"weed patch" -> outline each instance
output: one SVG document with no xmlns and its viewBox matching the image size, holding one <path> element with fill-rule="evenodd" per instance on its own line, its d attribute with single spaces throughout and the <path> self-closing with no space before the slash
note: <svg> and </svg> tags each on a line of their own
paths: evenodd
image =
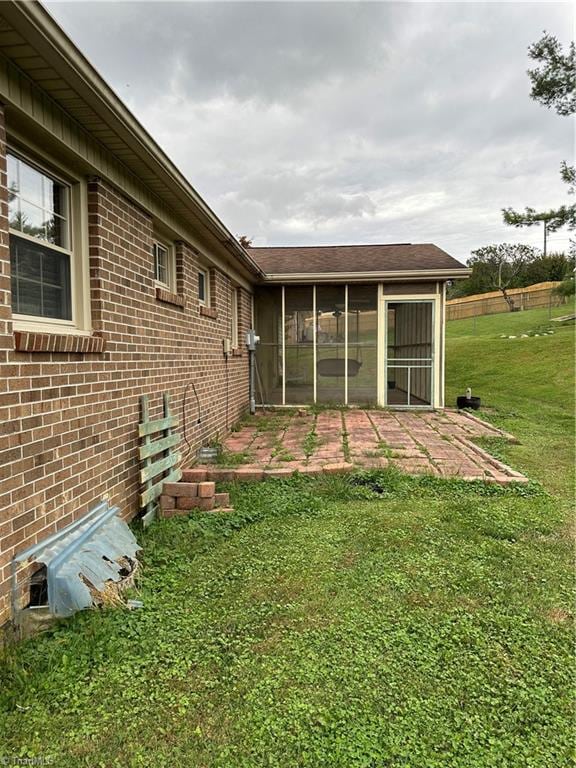
<svg viewBox="0 0 576 768">
<path fill-rule="evenodd" d="M 316 430 L 316 419 L 315 417 L 313 425 L 311 429 L 306 435 L 302 443 L 302 449 L 307 460 L 314 453 L 319 444 L 319 439 Z"/>
<path fill-rule="evenodd" d="M 220 448 L 214 462 L 217 466 L 228 467 L 234 467 L 249 463 L 252 461 L 253 457 L 250 451 L 234 452 L 229 451 L 223 448 Z"/>
</svg>

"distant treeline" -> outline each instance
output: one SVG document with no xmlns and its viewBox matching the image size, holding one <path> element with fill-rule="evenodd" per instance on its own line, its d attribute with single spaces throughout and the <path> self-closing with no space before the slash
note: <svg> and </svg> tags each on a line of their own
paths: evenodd
<svg viewBox="0 0 576 768">
<path fill-rule="evenodd" d="M 562 253 L 551 253 L 546 256 L 542 255 L 532 259 L 523 264 L 507 288 L 520 288 L 542 282 L 555 281 L 561 281 L 572 275 L 576 264 L 575 256 Z M 491 291 L 495 290 L 495 265 L 484 261 L 477 261 L 470 265 L 473 271 L 471 276 L 465 280 L 455 282 L 448 291 L 448 298 L 452 299 Z"/>
</svg>

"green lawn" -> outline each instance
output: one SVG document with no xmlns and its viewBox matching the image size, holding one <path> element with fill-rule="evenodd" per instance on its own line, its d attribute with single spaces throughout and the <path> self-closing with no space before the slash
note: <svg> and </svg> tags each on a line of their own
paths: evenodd
<svg viewBox="0 0 576 768">
<path fill-rule="evenodd" d="M 541 481 L 549 491 L 559 494 L 571 502 L 573 498 L 574 434 L 574 323 L 563 325 L 549 321 L 546 309 L 478 317 L 475 326 L 473 320 L 454 321 L 447 324 L 447 402 L 454 405 L 456 396 L 470 386 L 488 408 L 482 415 L 520 438 L 521 446 L 501 447 L 506 459 L 533 478 Z M 564 316 L 575 310 L 572 304 L 552 310 L 552 317 Z M 522 334 L 553 330 L 554 335 L 522 338 Z M 515 335 L 516 339 L 500 338 L 502 334 Z"/>
<path fill-rule="evenodd" d="M 233 489 L 236 514 L 224 518 L 209 514 L 159 523 L 142 535 L 146 560 L 139 594 L 146 607 L 139 611 L 86 612 L 7 653 L 0 671 L 0 756 L 52 756 L 54 766 L 122 766 L 234 768 L 564 768 L 572 762 L 572 547 L 569 533 L 572 461 L 573 326 L 558 327 L 552 337 L 499 339 L 500 333 L 521 333 L 547 323 L 545 315 L 526 313 L 478 319 L 475 330 L 465 320 L 449 326 L 448 391 L 450 399 L 470 384 L 489 408 L 489 417 L 521 438 L 520 446 L 495 444 L 491 447 L 540 483 L 509 488 L 427 478 L 412 479 L 390 472 L 336 478 L 271 481 Z"/>
</svg>

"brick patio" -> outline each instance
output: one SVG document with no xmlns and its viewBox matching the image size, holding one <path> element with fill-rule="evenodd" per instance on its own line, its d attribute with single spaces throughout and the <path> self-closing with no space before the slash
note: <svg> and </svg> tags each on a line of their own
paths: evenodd
<svg viewBox="0 0 576 768">
<path fill-rule="evenodd" d="M 184 472 L 188 481 L 245 479 L 256 480 L 266 477 L 289 475 L 296 471 L 307 474 L 341 472 L 358 468 L 380 468 L 393 466 L 409 474 L 424 474 L 503 483 L 528 481 L 526 477 L 496 459 L 473 442 L 476 437 L 502 437 L 514 441 L 512 436 L 468 413 L 452 411 L 432 412 L 412 412 L 352 409 L 322 411 L 317 414 L 304 410 L 267 412 L 256 415 L 225 439 L 223 461 L 218 465 L 197 466 Z"/>
</svg>

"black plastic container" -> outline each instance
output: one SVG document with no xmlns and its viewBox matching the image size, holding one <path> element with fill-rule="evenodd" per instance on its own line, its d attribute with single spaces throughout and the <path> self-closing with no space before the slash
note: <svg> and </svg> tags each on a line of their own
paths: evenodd
<svg viewBox="0 0 576 768">
<path fill-rule="evenodd" d="M 467 409 L 478 410 L 481 406 L 481 398 L 477 397 L 457 396 L 457 409 Z"/>
</svg>

